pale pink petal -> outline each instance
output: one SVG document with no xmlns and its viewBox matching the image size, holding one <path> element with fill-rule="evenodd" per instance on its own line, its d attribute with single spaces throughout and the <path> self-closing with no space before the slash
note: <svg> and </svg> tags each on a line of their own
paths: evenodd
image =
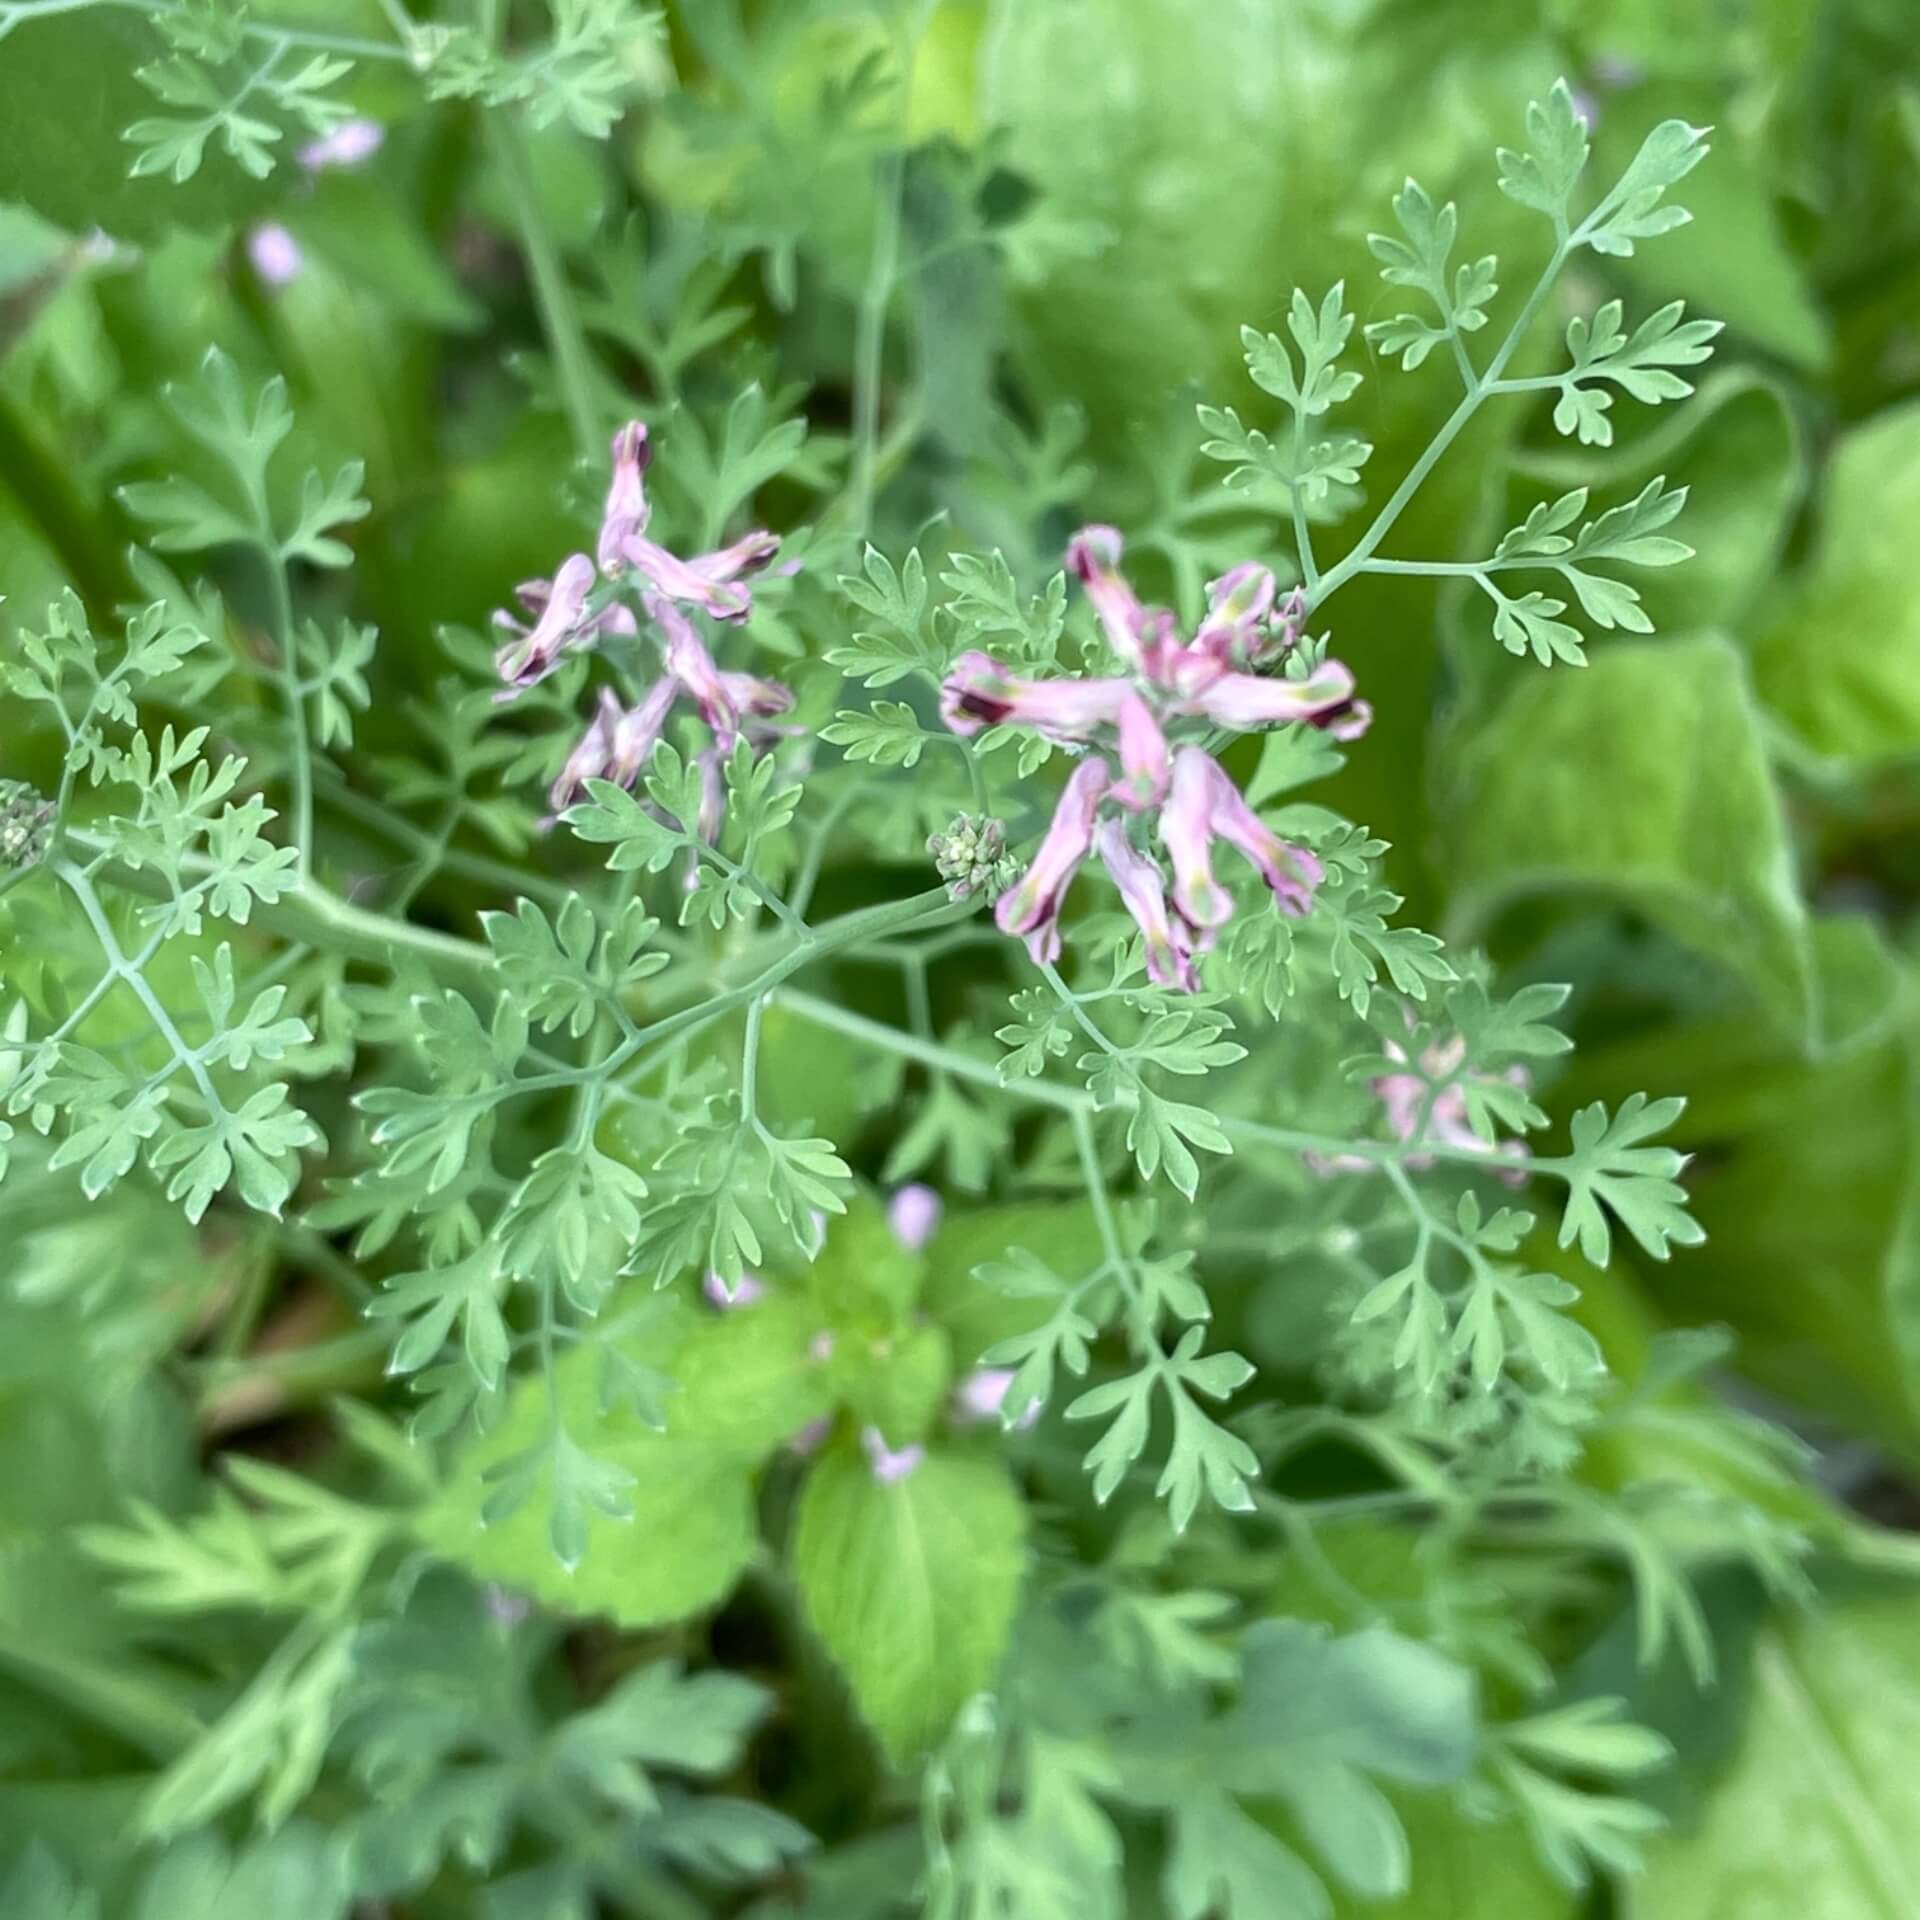
<svg viewBox="0 0 1920 1920">
<path fill-rule="evenodd" d="M 1111 779 L 1106 761 L 1095 755 L 1081 762 L 1066 784 L 1041 847 L 1020 883 L 1002 896 L 996 908 L 996 922 L 1004 932 L 1024 937 L 1037 964 L 1049 964 L 1060 955 L 1059 915 L 1070 880 L 1091 849 L 1095 815 Z"/>
<path fill-rule="evenodd" d="M 563 810 L 584 793 L 586 780 L 606 776 L 613 753 L 615 730 L 623 716 L 619 701 L 610 689 L 602 688 L 592 721 L 568 757 L 550 790 L 550 803 L 556 811 Z"/>
<path fill-rule="evenodd" d="M 893 1485 L 906 1478 L 922 1464 L 925 1458 L 925 1448 L 917 1442 L 898 1449 L 891 1448 L 878 1428 L 868 1427 L 861 1432 L 862 1443 L 869 1459 L 874 1479 L 882 1485 Z"/>
<path fill-rule="evenodd" d="M 681 689 L 675 677 L 668 675 L 655 682 L 640 702 L 622 712 L 614 727 L 606 776 L 624 787 L 632 788 L 649 762 Z"/>
<path fill-rule="evenodd" d="M 997 1420 L 1016 1430 L 1030 1429 L 1038 1421 L 1042 1408 L 1038 1401 L 1029 1400 L 1016 1416 L 1008 1417 L 1005 1401 L 1016 1376 L 1012 1369 L 984 1367 L 974 1369 L 962 1377 L 955 1389 L 951 1409 L 952 1417 L 959 1424 L 976 1424 Z"/>
<path fill-rule="evenodd" d="M 730 748 L 738 730 L 738 717 L 714 658 L 689 621 L 670 601 L 649 593 L 644 600 L 645 609 L 666 636 L 664 654 L 666 669 L 695 700 L 719 744 Z"/>
<path fill-rule="evenodd" d="M 496 653 L 495 666 L 508 687 L 507 698 L 547 678 L 557 667 L 563 652 L 592 640 L 592 627 L 584 620 L 585 606 L 597 578 L 593 561 L 584 554 L 571 555 L 554 576 L 532 630 L 518 634 Z M 531 583 L 520 590 L 522 599 L 536 605 L 541 583 Z"/>
<path fill-rule="evenodd" d="M 363 117 L 348 120 L 297 149 L 297 159 L 303 167 L 313 172 L 360 165 L 379 151 L 385 140 L 385 128 L 379 121 Z"/>
<path fill-rule="evenodd" d="M 779 537 L 766 530 L 757 530 L 748 533 L 727 547 L 695 558 L 688 564 L 696 574 L 712 583 L 730 582 L 765 569 L 777 555 L 780 547 Z"/>
<path fill-rule="evenodd" d="M 1149 978 L 1158 984 L 1193 992 L 1199 989 L 1191 945 L 1185 929 L 1170 918 L 1159 866 L 1132 847 L 1122 820 L 1111 816 L 1101 821 L 1095 831 L 1095 846 L 1143 934 Z"/>
<path fill-rule="evenodd" d="M 1120 704 L 1117 723 L 1122 778 L 1113 785 L 1113 797 L 1122 805 L 1138 812 L 1159 805 L 1167 793 L 1170 768 L 1168 743 L 1150 706 L 1138 693 L 1129 693 Z"/>
<path fill-rule="evenodd" d="M 984 652 L 968 651 L 955 661 L 942 690 L 942 716 L 952 731 L 971 736 L 985 727 L 1006 723 L 1029 726 L 1053 739 L 1071 742 L 1086 741 L 1100 726 L 1117 724 L 1124 701 L 1136 697 L 1128 681 L 1069 679 L 1039 683 L 1010 676 Z"/>
<path fill-rule="evenodd" d="M 1067 568 L 1079 578 L 1099 618 L 1114 653 L 1127 667 L 1138 667 L 1142 661 L 1143 643 L 1149 616 L 1118 569 L 1125 545 L 1119 532 L 1110 526 L 1096 524 L 1082 528 L 1069 542 L 1065 555 Z"/>
<path fill-rule="evenodd" d="M 612 476 L 604 507 L 597 548 L 599 567 L 611 578 L 625 569 L 627 542 L 644 533 L 650 519 L 650 506 L 645 493 L 644 474 L 651 461 L 652 450 L 645 424 L 637 420 L 626 423 L 613 438 L 611 449 Z"/>
<path fill-rule="evenodd" d="M 281 223 L 267 222 L 252 227 L 247 236 L 248 258 L 258 278 L 266 287 L 278 289 L 292 283 L 304 270 L 304 253 L 294 235 Z"/>
<path fill-rule="evenodd" d="M 782 684 L 742 673 L 719 671 L 718 679 L 723 695 L 736 714 L 769 717 L 789 712 L 795 704 L 795 696 L 791 689 Z"/>
<path fill-rule="evenodd" d="M 699 839 L 711 846 L 717 844 L 725 816 L 726 790 L 722 770 L 725 755 L 719 748 L 709 748 L 696 756 L 695 764 L 699 775 L 700 795 L 694 830 Z"/>
<path fill-rule="evenodd" d="M 1302 916 L 1311 908 L 1314 891 L 1325 874 L 1319 860 L 1308 850 L 1280 839 L 1253 813 L 1230 778 L 1212 762 L 1210 820 L 1214 835 L 1238 849 L 1257 869 L 1284 913 Z"/>
<path fill-rule="evenodd" d="M 939 1194 L 926 1184 L 912 1183 L 898 1189 L 890 1199 L 887 1214 L 889 1225 L 900 1244 L 909 1251 L 917 1251 L 926 1245 L 938 1228 L 943 1212 L 943 1203 Z"/>
<path fill-rule="evenodd" d="M 1212 816 L 1216 783 L 1227 778 L 1210 756 L 1198 747 L 1182 747 L 1174 757 L 1170 794 L 1159 821 L 1159 836 L 1168 853 L 1175 877 L 1174 900 L 1181 917 L 1208 937 L 1231 918 L 1235 907 L 1231 895 L 1216 880 L 1211 866 Z"/>
<path fill-rule="evenodd" d="M 1341 662 L 1329 660 L 1307 679 L 1268 678 L 1237 672 L 1223 673 L 1188 696 L 1188 709 L 1224 726 L 1243 731 L 1290 722 L 1304 721 L 1329 728 L 1351 723 L 1355 708 L 1353 675 Z"/>
</svg>

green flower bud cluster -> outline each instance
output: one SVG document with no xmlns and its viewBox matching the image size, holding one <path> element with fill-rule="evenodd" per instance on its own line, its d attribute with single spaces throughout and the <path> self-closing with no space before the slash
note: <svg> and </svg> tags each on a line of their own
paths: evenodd
<svg viewBox="0 0 1920 1920">
<path fill-rule="evenodd" d="M 949 896 L 960 901 L 983 889 L 991 900 L 1017 879 L 1020 864 L 1007 850 L 1003 825 L 996 818 L 957 814 L 944 834 L 933 834 L 926 843 L 941 877 L 948 882 Z"/>
<path fill-rule="evenodd" d="M 0 779 L 0 871 L 36 865 L 46 854 L 56 809 L 38 790 L 25 782 Z"/>
</svg>

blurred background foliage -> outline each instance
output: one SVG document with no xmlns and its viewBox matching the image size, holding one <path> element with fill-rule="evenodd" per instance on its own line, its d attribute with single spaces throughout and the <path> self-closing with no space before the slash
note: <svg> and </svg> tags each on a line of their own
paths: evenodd
<svg viewBox="0 0 1920 1920">
<path fill-rule="evenodd" d="M 1393 843 L 1390 872 L 1418 922 L 1488 945 L 1506 980 L 1571 979 L 1578 1053 L 1549 1096 L 1557 1116 L 1649 1086 L 1689 1097 L 1678 1137 L 1708 1244 L 1649 1276 L 1620 1255 L 1586 1311 L 1629 1379 L 1653 1329 L 1717 1321 L 1734 1330 L 1739 1393 L 1817 1441 L 1830 1493 L 1902 1528 L 1920 1516 L 1920 1036 L 1911 925 L 1920 872 L 1920 46 L 1912 0 L 930 0 L 900 7 L 674 0 L 663 37 L 633 48 L 638 104 L 604 146 L 557 126 L 529 136 L 534 178 L 603 364 L 650 408 L 712 423 L 749 380 L 763 403 L 704 458 L 743 464 L 790 417 L 811 424 L 801 467 L 821 539 L 999 547 L 1036 584 L 1078 520 L 1121 524 L 1169 593 L 1271 544 L 1268 502 L 1222 491 L 1198 450 L 1196 401 L 1244 403 L 1237 328 L 1276 325 L 1291 289 L 1345 279 L 1362 322 L 1383 309 L 1364 243 L 1406 173 L 1460 204 L 1465 242 L 1521 282 L 1540 238 L 1494 187 L 1490 153 L 1559 72 L 1573 78 L 1609 171 L 1667 114 L 1716 125 L 1686 234 L 1617 263 L 1592 257 L 1557 295 L 1559 321 L 1619 291 L 1644 308 L 1678 295 L 1728 328 L 1696 400 L 1657 420 L 1621 399 L 1619 448 L 1573 446 L 1524 405 L 1488 408 L 1400 528 L 1408 552 L 1465 555 L 1565 487 L 1630 491 L 1658 472 L 1693 489 L 1681 530 L 1702 554 L 1648 591 L 1658 637 L 1600 639 L 1587 671 L 1534 672 L 1491 644 L 1479 608 L 1422 580 L 1357 579 L 1335 630 L 1379 717 L 1327 797 Z M 256 181 L 212 161 L 185 187 L 128 178 L 119 131 L 146 103 L 130 72 L 156 50 L 137 6 L 21 21 L 0 39 L 0 529 L 10 617 L 29 620 L 65 584 L 100 615 L 135 595 L 117 486 L 186 458 L 157 394 L 218 342 L 247 367 L 286 373 L 305 463 L 365 459 L 371 501 L 341 611 L 381 627 L 380 698 L 366 728 L 378 767 L 382 710 L 441 698 L 441 628 L 478 625 L 572 536 L 552 482 L 573 460 L 495 152 L 466 107 L 422 105 L 406 73 L 364 68 L 353 98 L 389 135 L 365 166 Z M 1711 1609 L 1729 1682 L 1713 1696 L 1604 1642 L 1583 1654 L 1691 1759 L 1650 1870 L 1619 1908 L 1641 1920 L 1847 1920 L 1920 1911 L 1920 1614 L 1871 1588 L 1803 1617 L 1733 1588 Z M 193 1475 L 193 1435 L 149 1365 L 181 1333 L 165 1306 L 81 1353 L 57 1297 L 102 1249 L 246 1268 L 249 1246 L 209 1247 L 132 1196 L 82 1220 L 1 1219 L 0 1417 L 11 1470 L 0 1497 L 0 1773 L 19 1780 L 67 1737 L 38 1723 L 32 1594 L 119 1663 L 114 1618 L 76 1560 L 52 1584 L 14 1579 L 21 1556 L 61 1556 L 50 1529 Z M 1497 1838 L 1438 1824 L 1413 1836 L 1426 1871 L 1405 1915 L 1557 1916 L 1583 1908 Z M 1375 364 L 1350 413 L 1383 476 L 1403 470 L 1447 411 L 1448 383 Z M 456 834 L 478 859 L 528 846 L 528 811 L 494 795 L 475 749 Z M 0 1840 L 92 1820 L 45 1787 L 0 1783 Z M 44 778 L 54 747 L 0 703 L 6 772 Z M 1689 1454 L 1682 1422 L 1640 1436 L 1710 1484 L 1740 1463 Z M 264 220 L 290 235 L 302 268 L 283 283 L 254 264 Z M 337 0 L 325 24 L 379 35 L 380 8 Z M 139 1736 L 140 1696 L 94 1702 Z"/>
</svg>

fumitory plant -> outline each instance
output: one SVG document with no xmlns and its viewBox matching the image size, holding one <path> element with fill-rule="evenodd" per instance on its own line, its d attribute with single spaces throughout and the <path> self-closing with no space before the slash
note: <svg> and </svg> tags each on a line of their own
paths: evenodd
<svg viewBox="0 0 1920 1920">
<path fill-rule="evenodd" d="M 43 1717 L 0 1741 L 0 1773 L 47 1784 L 27 1837 L 0 1801 L 0 1909 L 29 1915 L 894 1916 L 1313 1920 L 1448 1885 L 1479 1850 L 1542 1917 L 1635 1872 L 1671 1806 L 1656 1683 L 1708 1688 L 1730 1587 L 1750 1610 L 1808 1595 L 1817 1551 L 1873 1558 L 1872 1531 L 1825 1502 L 1787 1432 L 1716 1397 L 1719 1333 L 1622 1331 L 1617 1271 L 1702 1242 L 1666 1086 L 1581 1094 L 1568 986 L 1412 924 L 1397 854 L 1347 803 L 1430 696 L 1371 625 L 1365 586 L 1422 581 L 1459 642 L 1451 698 L 1593 671 L 1653 617 L 1690 488 L 1651 470 L 1604 492 L 1572 465 L 1699 380 L 1720 327 L 1601 280 L 1689 218 L 1674 196 L 1709 151 L 1704 130 L 1668 117 L 1613 167 L 1593 166 L 1592 105 L 1554 84 L 1493 172 L 1522 273 L 1464 251 L 1457 205 L 1408 178 L 1369 245 L 1385 292 L 1317 284 L 1242 330 L 1247 393 L 1198 392 L 1178 425 L 1148 424 L 1149 491 L 1108 484 L 1100 459 L 1131 423 L 1047 412 L 998 361 L 1001 302 L 1102 247 L 925 92 L 937 8 L 640 11 L 623 0 L 346 10 L 336 26 L 204 0 L 0 0 L 4 54 L 144 48 L 118 163 L 147 255 L 107 238 L 63 258 L 39 380 L 74 414 L 87 353 L 130 353 L 130 274 L 179 299 L 212 273 L 233 321 L 173 332 L 88 458 L 102 519 L 48 466 L 67 574 L 21 569 L 0 654 L 0 1281 L 10 1333 L 0 1423 L 43 1504 L 0 1526 L 0 1686 Z M 1434 548 L 1424 507 L 1507 408 L 1564 442 L 1506 528 Z M 331 359 L 363 270 L 398 287 L 386 353 Z M 425 208 L 425 240 L 368 181 L 388 166 Z M 163 178 L 183 196 L 174 239 L 148 233 Z"/>
</svg>

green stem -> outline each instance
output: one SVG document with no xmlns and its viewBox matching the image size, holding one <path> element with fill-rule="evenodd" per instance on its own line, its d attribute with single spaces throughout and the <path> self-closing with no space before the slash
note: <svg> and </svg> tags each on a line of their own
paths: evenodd
<svg viewBox="0 0 1920 1920">
<path fill-rule="evenodd" d="M 206 1729 L 197 1717 L 124 1659 L 98 1659 L 53 1648 L 32 1646 L 14 1632 L 0 1639 L 0 1667 L 29 1685 L 77 1709 L 158 1762 L 169 1761 L 200 1738 Z"/>
<path fill-rule="evenodd" d="M 123 980 L 140 1001 L 154 1027 L 174 1054 L 174 1065 L 161 1070 L 160 1079 L 170 1078 L 175 1067 L 186 1066 L 212 1117 L 224 1115 L 225 1107 L 198 1051 L 187 1046 L 166 1008 L 154 993 L 144 975 L 124 954 L 87 874 L 64 860 L 54 869 L 75 897 L 101 950 L 110 975 Z"/>
<path fill-rule="evenodd" d="M 1316 608 L 1365 567 L 1440 460 L 1499 383 L 1502 372 L 1530 328 L 1573 247 L 1580 243 L 1581 235 L 1563 235 L 1512 326 L 1484 372 L 1470 384 L 1463 397 L 1354 546 L 1322 577 L 1314 604 Z"/>
<path fill-rule="evenodd" d="M 293 799 L 291 832 L 299 857 L 299 872 L 303 882 L 311 876 L 313 861 L 314 807 L 314 771 L 294 636 L 291 591 L 286 562 L 269 525 L 263 528 L 263 555 L 267 563 L 270 604 L 286 710 Z"/>
<path fill-rule="evenodd" d="M 1090 1091 L 1039 1077 L 1002 1080 L 994 1066 L 958 1050 L 870 1019 L 799 989 L 783 989 L 778 996 L 781 1004 L 802 1018 L 915 1061 L 934 1071 L 1031 1103 L 1074 1115 L 1103 1111 Z M 1427 1139 L 1416 1144 L 1348 1139 L 1312 1131 L 1280 1127 L 1231 1116 L 1216 1116 L 1222 1129 L 1239 1141 L 1295 1153 L 1346 1154 L 1396 1169 L 1410 1152 L 1478 1170 L 1561 1174 L 1567 1162 L 1561 1157 L 1480 1153 Z M 1118 1050 L 1079 1010 L 1069 989 L 1062 1001 L 1087 1034 L 1110 1054 Z M 1103 1110 L 1125 1109 L 1125 1097 Z"/>
<path fill-rule="evenodd" d="M 580 457 L 593 462 L 605 454 L 592 356 L 562 259 L 543 211 L 521 127 L 508 111 L 487 116 L 510 205 L 530 269 L 536 305 L 553 359 L 562 398 Z"/>
<path fill-rule="evenodd" d="M 875 488 L 880 393 L 886 318 L 897 265 L 904 160 L 900 153 L 891 153 L 886 157 L 887 181 L 882 193 L 868 275 L 857 316 L 853 380 L 854 471 L 852 493 L 856 528 L 863 540 L 870 531 Z"/>
<path fill-rule="evenodd" d="M 487 989 L 493 983 L 494 959 L 489 947 L 353 906 L 311 880 L 286 891 L 275 901 L 254 900 L 249 922 L 287 939 L 351 958 L 392 967 L 409 958 L 425 966 L 441 984 Z M 150 867 L 133 868 L 115 863 L 105 869 L 116 884 L 163 902 L 174 896 L 167 876 Z M 189 853 L 178 860 L 181 879 L 191 882 L 207 879 L 221 869 L 205 854 Z M 70 836 L 72 844 L 112 864 L 115 848 L 105 837 L 77 831 Z"/>
<path fill-rule="evenodd" d="M 1313 550 L 1303 489 L 1298 483 L 1289 486 L 1289 496 L 1296 546 L 1296 554 L 1303 585 L 1310 599 L 1316 595 L 1320 577 Z M 1292 436 L 1292 466 L 1296 476 L 1302 471 L 1305 457 L 1305 412 L 1295 409 Z"/>
</svg>

